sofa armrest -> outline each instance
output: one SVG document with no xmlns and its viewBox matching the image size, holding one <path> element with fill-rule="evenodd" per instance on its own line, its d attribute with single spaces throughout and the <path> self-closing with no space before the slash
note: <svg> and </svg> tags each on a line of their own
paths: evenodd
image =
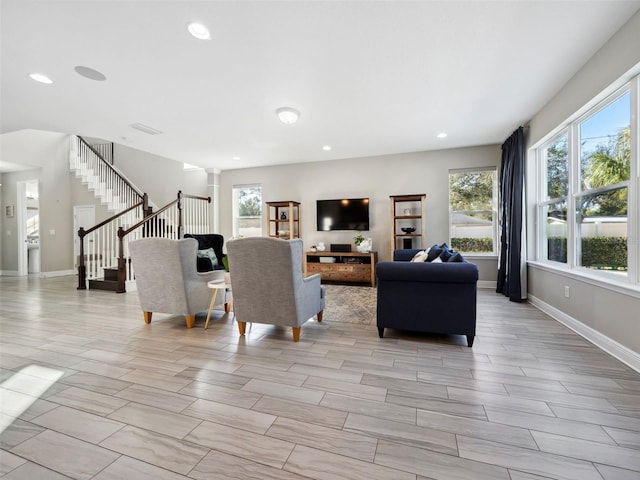
<svg viewBox="0 0 640 480">
<path fill-rule="evenodd" d="M 313 274 L 302 278 L 304 279 L 303 280 L 303 284 L 316 284 L 320 285 L 321 281 L 321 275 L 319 274 Z"/>
<path fill-rule="evenodd" d="M 224 279 L 225 272 L 220 270 L 213 270 L 205 272 L 196 272 L 195 277 L 201 282 L 205 283 L 211 281 L 223 281 Z"/>
<path fill-rule="evenodd" d="M 379 281 L 418 282 L 457 283 L 476 283 L 479 277 L 477 265 L 471 263 L 465 262 L 431 263 L 398 261 L 396 262 L 385 261 L 376 263 L 376 276 Z"/>
<path fill-rule="evenodd" d="M 200 272 L 208 272 L 214 269 L 212 263 L 211 259 L 207 257 L 197 257 L 197 271 Z"/>
</svg>

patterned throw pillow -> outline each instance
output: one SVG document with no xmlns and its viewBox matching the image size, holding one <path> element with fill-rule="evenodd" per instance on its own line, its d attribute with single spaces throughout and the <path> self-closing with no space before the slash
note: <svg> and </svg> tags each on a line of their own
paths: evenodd
<svg viewBox="0 0 640 480">
<path fill-rule="evenodd" d="M 212 261 L 211 262 L 214 267 L 218 265 L 218 261 L 213 248 L 207 248 L 209 249 L 198 250 L 196 255 L 200 258 L 208 258 Z"/>
</svg>

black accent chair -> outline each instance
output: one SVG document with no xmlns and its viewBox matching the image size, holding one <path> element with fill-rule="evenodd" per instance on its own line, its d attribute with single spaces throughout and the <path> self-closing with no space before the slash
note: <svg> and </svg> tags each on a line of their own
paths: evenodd
<svg viewBox="0 0 640 480">
<path fill-rule="evenodd" d="M 479 275 L 477 266 L 464 260 L 455 262 L 434 263 L 426 262 L 415 263 L 410 261 L 419 250 L 415 249 L 394 251 L 394 261 L 384 261 L 376 264 L 377 287 L 377 324 L 380 339 L 384 334 L 384 329 L 389 328 L 426 333 L 466 335 L 468 347 L 472 347 L 475 336 L 476 324 L 477 283 Z"/>
<path fill-rule="evenodd" d="M 212 247 L 217 259 L 217 265 L 214 266 L 212 261 L 208 258 L 204 257 L 197 257 L 197 272 L 206 272 L 214 270 L 224 270 L 223 259 L 225 255 L 223 253 L 224 237 L 219 234 L 184 234 L 184 238 L 193 238 L 197 240 L 198 244 L 198 250 L 206 250 Z"/>
</svg>

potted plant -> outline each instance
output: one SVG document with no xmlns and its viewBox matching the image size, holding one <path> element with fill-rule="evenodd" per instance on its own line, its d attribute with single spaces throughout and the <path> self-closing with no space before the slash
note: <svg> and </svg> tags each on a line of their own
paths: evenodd
<svg viewBox="0 0 640 480">
<path fill-rule="evenodd" d="M 357 251 L 363 253 L 370 252 L 372 247 L 372 243 L 370 238 L 366 238 L 359 232 L 354 238 L 354 242 L 356 246 Z"/>
</svg>

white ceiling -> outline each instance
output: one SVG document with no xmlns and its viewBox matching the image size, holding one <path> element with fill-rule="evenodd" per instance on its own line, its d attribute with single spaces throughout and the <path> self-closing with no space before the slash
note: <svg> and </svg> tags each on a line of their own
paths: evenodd
<svg viewBox="0 0 640 480">
<path fill-rule="evenodd" d="M 369 156 L 487 144 L 502 143 L 516 127 L 529 120 L 592 55 L 640 8 L 640 0 L 508 1 L 113 1 L 1 0 L 1 90 L 0 133 L 30 128 L 101 138 L 199 166 L 220 169 Z M 213 38 L 207 41 L 196 40 L 186 32 L 187 22 L 196 20 L 209 27 Z M 286 105 L 302 112 L 298 123 L 288 126 L 279 122 L 274 111 Z M 100 83 L 75 74 L 74 66 L 87 66 L 102 72 L 108 79 Z M 27 76 L 33 72 L 44 73 L 55 81 L 52 85 L 37 84 Z M 164 133 L 148 135 L 128 126 L 139 122 Z M 449 133 L 446 139 L 435 138 L 442 131 Z M 326 143 L 333 148 L 328 152 L 321 150 Z"/>
</svg>

